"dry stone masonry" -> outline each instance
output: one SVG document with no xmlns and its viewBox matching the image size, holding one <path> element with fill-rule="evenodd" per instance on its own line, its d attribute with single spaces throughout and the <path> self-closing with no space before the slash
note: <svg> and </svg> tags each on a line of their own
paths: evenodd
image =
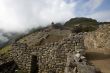
<svg viewBox="0 0 110 73">
<path fill-rule="evenodd" d="M 83 37 L 83 33 L 76 34 L 71 32 L 72 31 L 66 30 L 53 29 L 53 30 L 46 31 L 42 31 L 36 34 L 40 34 L 37 36 L 32 34 L 34 38 L 28 36 L 28 41 L 30 39 L 33 39 L 33 41 L 29 41 L 27 42 L 29 43 L 23 42 L 23 40 L 15 42 L 12 46 L 13 46 L 13 48 L 10 55 L 17 64 L 19 68 L 25 72 L 30 73 L 96 73 L 95 70 L 94 66 L 90 66 L 89 63 L 88 65 L 85 56 L 85 50 Z M 57 40 L 57 41 L 53 39 L 55 41 L 51 42 L 53 37 L 50 36 L 54 35 L 54 38 L 58 38 L 60 40 Z M 57 36 L 55 35 L 57 32 Z M 26 40 L 27 38 L 25 38 L 25 42 Z M 51 39 L 50 40 L 50 41 L 47 40 Z M 66 37 L 61 37 L 64 36 Z M 33 43 L 34 40 L 34 45 Z"/>
</svg>

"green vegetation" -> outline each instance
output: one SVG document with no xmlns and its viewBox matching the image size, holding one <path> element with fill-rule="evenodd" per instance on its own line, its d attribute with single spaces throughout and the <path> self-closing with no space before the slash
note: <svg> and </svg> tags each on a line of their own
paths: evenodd
<svg viewBox="0 0 110 73">
<path fill-rule="evenodd" d="M 0 49 L 0 54 L 8 54 L 11 49 L 11 45 L 7 45 L 6 47 Z"/>
<path fill-rule="evenodd" d="M 52 24 L 53 28 L 58 29 L 62 29 L 60 30 L 64 29 L 64 26 L 60 23 L 55 23 L 57 24 Z"/>
<path fill-rule="evenodd" d="M 98 24 L 100 24 L 95 20 L 90 18 L 86 18 L 80 17 L 82 18 L 73 18 L 68 21 L 64 24 L 64 26 L 73 28 L 73 30 L 72 31 L 77 33 L 82 32 L 87 32 L 96 30 L 98 28 Z"/>
</svg>

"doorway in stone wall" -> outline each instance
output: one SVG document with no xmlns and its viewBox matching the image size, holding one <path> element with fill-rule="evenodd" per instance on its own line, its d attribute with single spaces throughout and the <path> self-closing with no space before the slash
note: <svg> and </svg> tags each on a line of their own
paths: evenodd
<svg viewBox="0 0 110 73">
<path fill-rule="evenodd" d="M 37 56 L 33 55 L 32 54 L 31 65 L 31 73 L 38 73 L 38 61 Z"/>
</svg>

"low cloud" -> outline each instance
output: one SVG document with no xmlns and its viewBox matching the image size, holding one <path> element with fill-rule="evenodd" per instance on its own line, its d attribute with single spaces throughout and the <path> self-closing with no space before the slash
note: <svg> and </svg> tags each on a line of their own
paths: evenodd
<svg viewBox="0 0 110 73">
<path fill-rule="evenodd" d="M 4 36 L 4 34 L 11 34 L 10 32 L 24 32 L 34 27 L 43 26 L 45 26 L 51 23 L 52 22 L 64 22 L 70 19 L 70 18 L 77 17 L 89 17 L 97 19 L 99 21 L 110 21 L 110 11 L 96 11 L 100 6 L 105 0 L 0 0 L 0 44 L 2 44 L 8 41 L 9 40 L 8 36 Z M 4 33 L 5 31 L 6 33 Z M 7 33 L 8 31 L 9 33 Z"/>
<path fill-rule="evenodd" d="M 95 18 L 99 20 L 104 20 L 108 21 L 110 17 L 109 16 L 109 11 L 95 11 L 103 2 L 105 0 L 0 0 L 0 30 L 3 30 L 7 32 L 25 32 L 25 31 L 34 27 L 43 26 L 45 26 L 49 24 L 53 21 L 54 22 L 65 22 L 65 21 L 70 19 L 71 18 L 79 16 L 82 17 L 91 17 Z"/>
<path fill-rule="evenodd" d="M 0 44 L 3 43 L 7 42 L 8 40 L 8 38 L 4 36 L 2 36 L 4 35 L 0 33 Z"/>
<path fill-rule="evenodd" d="M 51 23 L 52 21 L 57 22 L 61 22 L 65 21 L 70 18 L 73 17 L 75 17 L 74 12 L 74 8 L 76 3 L 72 2 L 73 3 L 67 3 L 66 1 L 62 0 L 0 0 L 0 29 L 4 30 L 5 31 L 10 31 L 19 32 L 24 31 L 31 28 L 41 26 L 46 26 L 46 25 Z"/>
</svg>

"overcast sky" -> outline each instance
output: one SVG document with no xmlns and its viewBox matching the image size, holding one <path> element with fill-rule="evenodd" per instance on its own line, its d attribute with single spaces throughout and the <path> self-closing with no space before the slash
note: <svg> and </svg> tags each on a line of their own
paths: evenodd
<svg viewBox="0 0 110 73">
<path fill-rule="evenodd" d="M 24 31 L 31 28 L 41 26 L 45 26 L 53 21 L 54 22 L 63 22 L 70 19 L 70 18 L 79 17 L 91 17 L 97 19 L 99 21 L 110 21 L 110 0 L 0 0 L 0 30 L 9 31 L 19 32 Z"/>
</svg>

